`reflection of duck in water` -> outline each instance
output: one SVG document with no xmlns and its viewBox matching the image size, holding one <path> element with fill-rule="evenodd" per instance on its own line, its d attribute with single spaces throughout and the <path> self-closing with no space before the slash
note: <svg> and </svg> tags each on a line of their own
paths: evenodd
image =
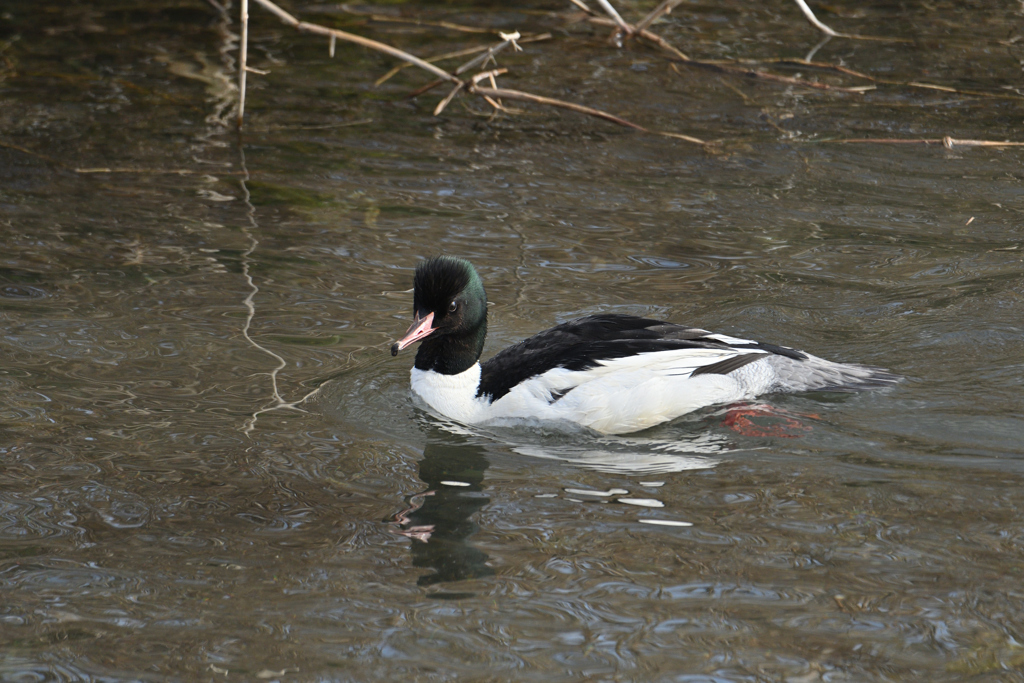
<svg viewBox="0 0 1024 683">
<path fill-rule="evenodd" d="M 479 362 L 486 334 L 486 297 L 481 280 L 469 261 L 442 256 L 418 264 L 414 282 L 414 321 L 404 337 L 393 345 L 392 354 L 422 339 L 412 372 L 412 389 L 434 410 L 452 419 L 467 424 L 526 418 L 569 421 L 606 433 L 624 433 L 643 429 L 710 405 L 750 399 L 763 393 L 817 390 L 848 391 L 892 385 L 900 378 L 877 368 L 831 362 L 791 348 L 745 340 L 655 320 L 615 314 L 589 316 L 551 328 L 502 351 L 483 364 Z"/>
<path fill-rule="evenodd" d="M 434 573 L 419 577 L 418 585 L 429 586 L 442 582 L 456 581 L 492 575 L 494 571 L 486 565 L 488 555 L 467 544 L 467 539 L 479 528 L 469 518 L 490 501 L 482 491 L 483 476 L 488 464 L 482 448 L 464 443 L 453 443 L 450 436 L 442 441 L 428 441 L 419 468 L 419 476 L 428 487 L 427 491 L 410 497 L 408 509 L 398 514 L 390 521 L 395 532 L 413 539 L 411 549 L 414 566 L 434 568 Z"/>
</svg>

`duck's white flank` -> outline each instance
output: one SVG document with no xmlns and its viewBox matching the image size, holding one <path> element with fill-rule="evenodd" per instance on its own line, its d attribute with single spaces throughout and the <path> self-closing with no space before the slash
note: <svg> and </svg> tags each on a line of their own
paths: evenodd
<svg viewBox="0 0 1024 683">
<path fill-rule="evenodd" d="M 638 354 L 623 358 L 602 361 L 595 367 L 580 371 L 557 368 L 523 381 L 493 403 L 486 397 L 476 397 L 482 371 L 478 362 L 461 374 L 449 375 L 412 368 L 411 388 L 434 410 L 452 419 L 465 423 L 484 423 L 506 419 L 528 418 L 571 421 L 604 433 L 623 433 L 641 430 L 709 405 L 752 398 L 773 388 L 778 378 L 770 354 L 761 351 L 689 348 Z M 696 369 L 747 353 L 760 353 L 766 357 L 726 374 L 706 374 L 691 376 Z"/>
</svg>

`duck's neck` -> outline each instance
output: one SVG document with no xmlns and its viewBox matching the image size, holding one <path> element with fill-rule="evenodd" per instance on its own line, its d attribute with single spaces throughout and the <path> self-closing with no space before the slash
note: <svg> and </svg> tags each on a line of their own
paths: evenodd
<svg viewBox="0 0 1024 683">
<path fill-rule="evenodd" d="M 428 370 L 448 375 L 460 374 L 474 365 L 478 360 L 482 352 L 486 335 L 486 319 L 475 330 L 459 335 L 447 335 L 436 337 L 429 337 L 420 344 L 415 361 L 415 368 L 422 370 Z"/>
</svg>

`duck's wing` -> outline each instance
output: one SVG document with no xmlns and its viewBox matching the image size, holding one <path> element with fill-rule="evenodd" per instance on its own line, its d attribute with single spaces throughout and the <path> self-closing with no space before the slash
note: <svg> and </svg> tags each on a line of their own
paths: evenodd
<svg viewBox="0 0 1024 683">
<path fill-rule="evenodd" d="M 586 317 L 559 325 L 505 349 L 483 364 L 478 396 L 489 396 L 492 401 L 498 400 L 514 387 L 528 379 L 558 368 L 573 371 L 582 371 L 597 367 L 608 361 L 657 352 L 693 350 L 691 362 L 678 365 L 674 374 L 727 374 L 766 355 L 778 355 L 800 361 L 808 358 L 806 354 L 789 348 L 718 335 L 704 330 L 646 318 L 615 314 L 605 314 Z"/>
</svg>

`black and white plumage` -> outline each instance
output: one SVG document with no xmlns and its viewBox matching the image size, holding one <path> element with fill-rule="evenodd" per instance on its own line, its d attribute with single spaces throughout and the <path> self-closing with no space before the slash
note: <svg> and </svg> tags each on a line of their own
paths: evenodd
<svg viewBox="0 0 1024 683">
<path fill-rule="evenodd" d="M 479 361 L 486 334 L 486 297 L 481 280 L 469 261 L 443 256 L 424 261 L 417 267 L 414 284 L 414 322 L 404 337 L 393 345 L 391 354 L 421 340 L 412 374 L 412 389 L 433 409 L 451 419 L 469 424 L 521 418 L 571 421 L 605 433 L 625 433 L 643 429 L 709 405 L 749 399 L 764 393 L 817 390 L 852 391 L 892 385 L 900 378 L 877 368 L 831 362 L 791 348 L 740 339 L 652 319 L 616 314 L 594 315 L 558 325 L 499 352 L 481 365 Z"/>
</svg>

